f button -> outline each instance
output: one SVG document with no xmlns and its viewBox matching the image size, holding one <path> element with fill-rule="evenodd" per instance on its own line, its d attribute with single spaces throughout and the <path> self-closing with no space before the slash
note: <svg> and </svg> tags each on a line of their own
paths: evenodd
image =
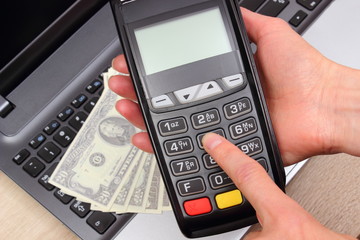
<svg viewBox="0 0 360 240">
<path fill-rule="evenodd" d="M 196 178 L 180 181 L 177 184 L 177 185 L 180 195 L 183 196 L 191 195 L 204 192 L 205 190 L 205 185 L 203 179 L 199 177 L 200 178 Z"/>
</svg>

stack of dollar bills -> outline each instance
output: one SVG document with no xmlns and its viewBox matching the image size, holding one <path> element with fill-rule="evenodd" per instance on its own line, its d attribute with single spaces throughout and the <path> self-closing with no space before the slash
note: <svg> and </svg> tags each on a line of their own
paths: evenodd
<svg viewBox="0 0 360 240">
<path fill-rule="evenodd" d="M 92 210 L 120 213 L 132 212 L 141 213 L 160 213 L 171 208 L 160 172 L 153 154 L 146 153 L 132 145 L 130 139 L 133 134 L 140 131 L 120 115 L 115 108 L 115 103 L 121 98 L 109 89 L 108 81 L 111 76 L 121 74 L 111 68 L 103 74 L 104 90 L 97 103 L 51 176 L 49 182 L 60 189 L 64 193 L 72 196 L 82 202 L 90 203 Z"/>
</svg>

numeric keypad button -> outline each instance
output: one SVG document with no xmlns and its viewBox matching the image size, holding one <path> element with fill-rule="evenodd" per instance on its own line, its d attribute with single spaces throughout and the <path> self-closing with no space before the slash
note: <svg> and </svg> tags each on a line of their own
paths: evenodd
<svg viewBox="0 0 360 240">
<path fill-rule="evenodd" d="M 214 159 L 208 154 L 204 154 L 202 158 L 204 163 L 205 168 L 210 169 L 218 167 L 218 165 Z"/>
<path fill-rule="evenodd" d="M 212 109 L 204 112 L 198 113 L 197 113 L 191 116 L 191 120 L 194 128 L 197 129 L 199 129 L 217 124 L 220 122 L 220 118 L 219 113 L 216 109 Z"/>
<path fill-rule="evenodd" d="M 197 138 L 198 144 L 201 149 L 204 149 L 202 142 L 202 138 L 209 132 L 204 132 L 206 133 L 202 133 L 197 136 Z M 225 137 L 225 134 L 223 130 L 221 129 L 215 129 L 217 130 L 209 131 L 210 132 L 215 133 L 223 137 Z"/>
<path fill-rule="evenodd" d="M 179 176 L 188 174 L 192 173 L 197 172 L 199 171 L 199 167 L 197 159 L 194 157 L 190 158 L 177 160 L 172 161 L 170 165 L 173 173 L 175 176 Z"/>
<path fill-rule="evenodd" d="M 238 139 L 242 137 L 246 136 L 257 131 L 257 127 L 256 122 L 254 118 L 250 118 L 243 121 L 230 125 L 229 130 L 230 130 L 230 134 L 233 139 Z"/>
<path fill-rule="evenodd" d="M 192 142 L 190 138 L 180 138 L 182 139 L 170 140 L 165 142 L 164 145 L 167 155 L 171 156 L 178 155 L 191 152 L 193 151 L 193 146 Z"/>
<path fill-rule="evenodd" d="M 228 104 L 224 106 L 224 112 L 227 119 L 232 119 L 240 116 L 250 112 L 252 110 L 250 100 L 246 98 L 244 98 L 239 100 Z"/>
<path fill-rule="evenodd" d="M 262 152 L 263 148 L 262 147 L 261 141 L 259 138 L 255 138 L 255 139 L 250 140 L 246 142 L 239 144 L 236 146 L 246 154 L 249 156 L 251 156 L 259 153 Z"/>
<path fill-rule="evenodd" d="M 181 117 L 177 118 L 160 121 L 159 123 L 159 127 L 160 133 L 162 136 L 166 136 L 173 135 L 186 132 L 188 128 L 187 129 L 187 125 L 185 119 Z"/>
<path fill-rule="evenodd" d="M 54 140 L 63 147 L 67 147 L 72 141 L 75 137 L 76 133 L 73 131 L 68 127 L 62 127 L 54 136 Z"/>
<path fill-rule="evenodd" d="M 224 172 L 220 172 L 212 174 L 209 177 L 209 181 L 212 188 L 215 189 L 221 188 L 229 185 L 233 184 L 233 183 L 229 176 Z"/>
<path fill-rule="evenodd" d="M 178 182 L 177 185 L 180 195 L 183 196 L 191 195 L 204 192 L 205 190 L 205 186 L 204 181 L 202 178 L 198 177 L 198 178 L 189 179 L 181 181 Z"/>
</svg>

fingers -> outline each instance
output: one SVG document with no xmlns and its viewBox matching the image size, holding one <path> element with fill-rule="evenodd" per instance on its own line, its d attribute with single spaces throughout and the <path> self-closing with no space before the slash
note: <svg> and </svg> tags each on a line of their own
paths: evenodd
<svg viewBox="0 0 360 240">
<path fill-rule="evenodd" d="M 145 130 L 146 128 L 145 124 L 140 108 L 138 104 L 130 100 L 126 99 L 122 99 L 117 102 L 115 108 L 116 106 L 117 111 L 122 115 L 132 124 L 136 127 Z"/>
<path fill-rule="evenodd" d="M 207 133 L 203 139 L 203 144 L 205 149 L 215 160 L 219 165 L 228 175 L 239 189 L 249 201 L 255 209 L 258 215 L 260 222 L 267 224 L 263 221 L 270 219 L 274 216 L 278 216 L 278 208 L 285 206 L 290 199 L 281 191 L 271 179 L 263 168 L 262 166 L 242 152 L 239 148 L 229 142 L 225 138 L 213 133 Z"/>
<path fill-rule="evenodd" d="M 108 84 L 110 89 L 117 94 L 125 98 L 132 99 L 130 100 L 136 101 L 137 99 L 133 84 L 129 76 L 118 75 L 116 76 L 112 76 L 109 80 Z"/>
<path fill-rule="evenodd" d="M 141 149 L 146 152 L 150 153 L 154 153 L 153 150 L 149 136 L 147 132 L 141 132 L 134 135 L 133 135 L 132 139 L 132 143 L 137 147 Z"/>
<path fill-rule="evenodd" d="M 129 73 L 125 59 L 124 55 L 122 54 L 120 55 L 119 55 L 113 59 L 112 63 L 112 67 L 119 72 L 127 74 Z"/>
</svg>

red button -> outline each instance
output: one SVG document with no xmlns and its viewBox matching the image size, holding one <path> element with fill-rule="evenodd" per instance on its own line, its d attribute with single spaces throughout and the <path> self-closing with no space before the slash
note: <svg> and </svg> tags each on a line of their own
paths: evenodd
<svg viewBox="0 0 360 240">
<path fill-rule="evenodd" d="M 211 211 L 212 209 L 212 207 L 209 199 L 207 198 L 202 198 L 198 199 L 191 200 L 184 202 L 184 208 L 187 214 L 191 216 L 193 216 L 207 213 Z"/>
</svg>

